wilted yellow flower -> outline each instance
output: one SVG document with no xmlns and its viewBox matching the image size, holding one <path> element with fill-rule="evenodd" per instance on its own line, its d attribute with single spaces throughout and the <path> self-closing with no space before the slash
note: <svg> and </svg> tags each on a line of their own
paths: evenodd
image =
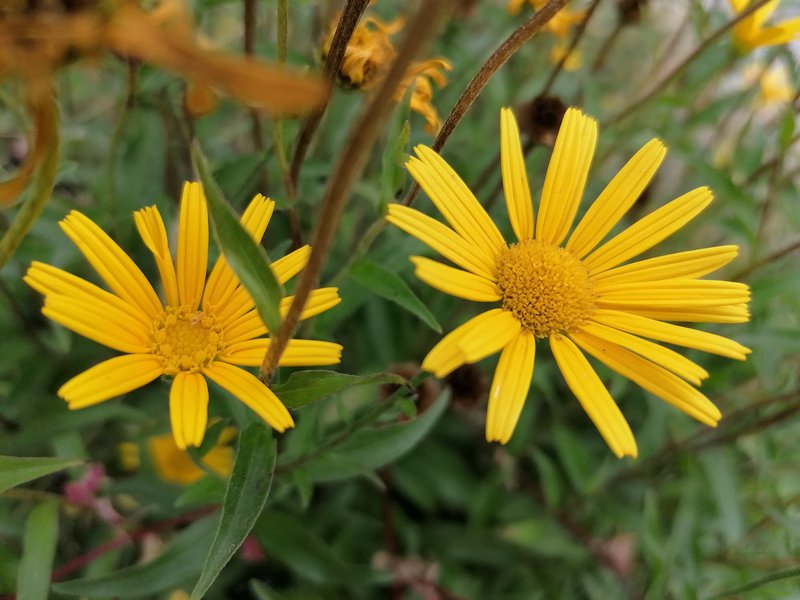
<svg viewBox="0 0 800 600">
<path fill-rule="evenodd" d="M 585 11 L 577 11 L 573 10 L 568 7 L 564 7 L 557 12 L 548 22 L 545 26 L 546 30 L 563 39 L 569 35 L 573 27 L 583 21 L 585 15 Z M 546 5 L 548 0 L 509 0 L 507 7 L 509 14 L 514 15 L 519 13 L 523 4 L 527 1 L 534 9 L 538 11 Z"/>
<path fill-rule="evenodd" d="M 432 81 L 440 88 L 446 85 L 447 79 L 443 71 L 452 71 L 452 65 L 448 60 L 440 59 L 431 59 L 411 66 L 405 79 L 396 92 L 396 99 L 401 100 L 407 89 L 411 86 L 410 108 L 424 117 L 427 123 L 425 128 L 430 134 L 435 134 L 441 126 L 441 120 L 436 109 L 432 104 L 433 94 Z"/>
<path fill-rule="evenodd" d="M 800 34 L 800 17 L 793 18 L 770 26 L 765 26 L 765 23 L 778 6 L 780 0 L 771 0 L 734 26 L 733 35 L 736 45 L 743 51 L 747 52 L 757 47 L 783 44 L 798 38 Z M 735 13 L 740 13 L 746 10 L 754 0 L 728 0 Z"/>
<path fill-rule="evenodd" d="M 239 399 L 279 432 L 294 426 L 290 413 L 270 389 L 242 366 L 259 366 L 270 344 L 265 327 L 248 292 L 241 284 L 224 257 L 219 258 L 207 279 L 209 228 L 205 197 L 200 183 L 186 183 L 181 200 L 177 261 L 173 263 L 164 223 L 155 205 L 135 212 L 135 222 L 145 244 L 153 254 L 161 277 L 166 301 L 162 301 L 138 266 L 99 226 L 78 211 L 73 211 L 59 224 L 112 292 L 52 266 L 35 261 L 23 279 L 46 297 L 42 314 L 81 335 L 125 354 L 96 365 L 65 383 L 56 393 L 73 409 L 84 408 L 142 387 L 160 376 L 172 377 L 170 396 L 170 418 L 177 447 L 200 446 L 206 429 L 208 396 L 207 377 Z M 335 343 L 313 340 L 291 340 L 279 364 L 289 366 L 331 365 L 339 363 L 342 347 Z M 276 203 L 259 195 L 254 198 L 242 216 L 242 224 L 257 242 L 263 237 Z M 281 285 L 304 268 L 311 250 L 306 245 L 270 265 Z M 337 288 L 321 288 L 313 291 L 301 318 L 314 316 L 340 303 Z M 280 309 L 286 313 L 294 297 L 283 298 Z"/>
<path fill-rule="evenodd" d="M 390 37 L 401 30 L 406 23 L 402 17 L 387 23 L 374 16 L 365 16 L 356 27 L 346 49 L 340 72 L 340 79 L 348 85 L 363 90 L 370 90 L 378 86 L 387 74 L 392 63 L 398 55 Z M 426 121 L 426 132 L 435 133 L 442 123 L 432 102 L 433 98 L 432 80 L 438 87 L 446 86 L 447 80 L 443 72 L 452 70 L 452 64 L 444 58 L 435 58 L 411 65 L 402 81 L 395 92 L 395 99 L 399 101 L 405 96 L 407 90 L 412 87 L 410 105 L 412 110 L 422 115 Z M 329 51 L 339 18 L 333 20 L 323 43 L 322 52 L 325 57 Z"/>
<path fill-rule="evenodd" d="M 485 439 L 505 443 L 511 438 L 531 385 L 537 341 L 547 340 L 564 379 L 616 456 L 637 456 L 637 446 L 627 421 L 585 356 L 584 352 L 705 424 L 715 426 L 722 416 L 716 406 L 694 387 L 709 375 L 703 368 L 678 353 L 645 338 L 743 360 L 750 350 L 721 336 L 673 324 L 667 321 L 732 323 L 748 321 L 749 290 L 745 284 L 700 278 L 721 267 L 737 256 L 737 246 L 721 246 L 675 253 L 625 264 L 676 232 L 704 209 L 713 200 L 709 188 L 694 189 L 643 218 L 609 240 L 601 243 L 643 192 L 667 152 L 662 143 L 653 139 L 637 152 L 607 186 L 568 237 L 576 216 L 597 142 L 597 123 L 573 108 L 564 116 L 546 175 L 536 222 L 517 125 L 510 109 L 501 110 L 501 169 L 509 217 L 518 242 L 509 244 L 458 174 L 432 149 L 420 145 L 406 167 L 452 227 L 400 204 L 390 205 L 387 220 L 423 242 L 460 267 L 455 268 L 424 257 L 412 257 L 419 278 L 436 289 L 467 300 L 499 304 L 466 322 L 441 340 L 426 356 L 421 367 L 442 378 L 463 364 L 476 362 L 501 351 L 490 392 Z"/>
<path fill-rule="evenodd" d="M 369 89 L 373 87 L 384 77 L 397 53 L 390 39 L 391 35 L 401 30 L 406 22 L 401 17 L 390 22 L 385 22 L 374 16 L 364 16 L 356 27 L 345 51 L 344 57 L 340 70 L 340 77 L 348 85 L 362 89 Z M 335 33 L 338 20 L 338 16 L 333 21 L 329 30 L 323 42 L 322 49 L 323 59 L 327 56 Z"/>
</svg>

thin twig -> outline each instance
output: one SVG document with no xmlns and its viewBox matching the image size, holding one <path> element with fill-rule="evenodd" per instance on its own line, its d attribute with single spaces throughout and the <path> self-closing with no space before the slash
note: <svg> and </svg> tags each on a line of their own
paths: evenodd
<svg viewBox="0 0 800 600">
<path fill-rule="evenodd" d="M 295 194 L 303 161 L 316 131 L 326 111 L 333 93 L 334 85 L 339 73 L 347 47 L 357 24 L 368 4 L 368 0 L 348 0 L 342 13 L 325 60 L 323 71 L 323 79 L 327 84 L 326 93 L 318 108 L 308 115 L 298 136 L 290 166 L 288 180 Z"/>
<path fill-rule="evenodd" d="M 601 124 L 601 128 L 620 123 L 645 106 L 662 92 L 690 65 L 711 46 L 738 23 L 748 17 L 770 0 L 758 0 L 745 10 L 737 15 L 701 42 L 693 52 L 689 54 L 686 58 L 653 86 L 648 92 L 625 107 Z"/>
<path fill-rule="evenodd" d="M 573 33 L 569 45 L 561 58 L 551 72 L 540 94 L 541 95 L 547 95 L 558 76 L 562 71 L 564 66 L 582 38 L 592 17 L 596 10 L 601 0 L 593 0 L 591 4 L 586 10 L 583 20 L 578 24 Z"/>
<path fill-rule="evenodd" d="M 253 56 L 255 52 L 255 42 L 257 26 L 257 4 L 256 0 L 244 0 L 243 14 L 244 26 L 244 34 L 243 47 L 245 55 L 249 56 Z M 252 109 L 248 112 L 250 113 L 252 142 L 256 150 L 262 157 L 264 156 L 265 146 L 261 116 L 258 110 Z M 266 191 L 269 187 L 268 175 L 266 167 L 259 170 L 259 183 L 262 192 L 266 193 Z"/>
<path fill-rule="evenodd" d="M 438 26 L 439 21 L 449 3 L 444 1 L 432 2 L 424 1 L 410 25 L 399 49 L 398 54 L 381 86 L 362 112 L 342 151 L 325 194 L 313 237 L 312 250 L 307 264 L 298 282 L 294 300 L 279 330 L 271 341 L 260 370 L 260 378 L 266 382 L 270 380 L 289 341 L 295 333 L 301 313 L 312 290 L 317 284 L 337 230 L 341 215 L 353 185 L 362 173 L 377 137 L 392 108 L 396 89 L 405 76 L 409 66 L 423 48 Z"/>
<path fill-rule="evenodd" d="M 800 238 L 796 238 L 784 246 L 776 250 L 753 262 L 738 272 L 733 274 L 729 279 L 738 281 L 747 279 L 750 275 L 761 267 L 785 256 L 796 250 L 800 249 Z"/>
<path fill-rule="evenodd" d="M 551 0 L 539 10 L 510 35 L 485 62 L 470 82 L 449 114 L 432 145 L 433 150 L 440 151 L 458 124 L 477 98 L 494 74 L 528 41 L 541 30 L 544 25 L 566 4 L 568 0 Z M 419 186 L 415 182 L 401 204 L 408 206 L 412 204 L 419 190 Z"/>
</svg>

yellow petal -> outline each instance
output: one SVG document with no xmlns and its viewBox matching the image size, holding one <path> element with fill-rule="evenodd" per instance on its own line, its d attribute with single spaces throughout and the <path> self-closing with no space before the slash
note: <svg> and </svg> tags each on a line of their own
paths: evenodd
<svg viewBox="0 0 800 600">
<path fill-rule="evenodd" d="M 533 374 L 535 355 L 535 337 L 529 332 L 525 330 L 519 332 L 513 340 L 505 346 L 498 361 L 489 395 L 485 435 L 487 441 L 497 441 L 504 444 L 509 441 L 514 431 L 529 391 Z"/>
<path fill-rule="evenodd" d="M 580 258 L 589 253 L 619 221 L 639 197 L 651 180 L 666 155 L 666 148 L 660 140 L 653 139 L 642 147 L 620 170 L 604 189 L 582 218 L 566 245 L 567 249 Z"/>
<path fill-rule="evenodd" d="M 301 320 L 307 319 L 322 313 L 339 304 L 341 300 L 336 287 L 326 287 L 312 290 L 302 311 L 300 317 Z M 282 318 L 285 318 L 296 296 L 292 295 L 281 299 L 279 308 Z"/>
<path fill-rule="evenodd" d="M 592 320 L 631 333 L 664 342 L 715 354 L 738 360 L 745 360 L 746 356 L 751 353 L 750 349 L 734 341 L 722 336 L 677 325 L 665 323 L 634 314 L 608 309 L 598 309 L 592 316 Z"/>
<path fill-rule="evenodd" d="M 240 282 L 223 255 L 216 262 L 208 279 L 203 299 L 203 307 L 207 310 L 215 308 L 225 304 Z M 251 201 L 241 218 L 241 223 L 244 229 L 249 233 L 256 243 L 260 243 L 274 211 L 275 203 L 258 193 Z"/>
<path fill-rule="evenodd" d="M 337 364 L 341 361 L 342 345 L 331 342 L 316 340 L 305 340 L 291 339 L 279 362 L 279 366 L 324 366 Z M 219 358 L 223 361 L 242 366 L 260 366 L 269 347 L 270 338 L 256 338 L 229 345 Z"/>
<path fill-rule="evenodd" d="M 69 215 L 59 223 L 61 228 L 79 249 L 99 275 L 116 294 L 136 306 L 149 317 L 153 318 L 161 312 L 163 307 L 156 293 L 142 272 L 124 251 L 96 224 L 78 211 L 71 211 Z"/>
<path fill-rule="evenodd" d="M 657 281 L 676 278 L 699 278 L 726 265 L 738 255 L 738 246 L 732 245 L 726 246 L 712 247 L 675 253 L 642 260 L 608 270 L 593 276 L 592 280 L 599 284 L 606 284 L 630 282 Z"/>
<path fill-rule="evenodd" d="M 520 140 L 519 129 L 512 110 L 508 108 L 501 108 L 501 172 L 507 208 L 512 227 L 518 240 L 532 239 L 534 232 L 534 219 L 531 195 L 526 172 L 525 162 Z"/>
<path fill-rule="evenodd" d="M 631 380 L 660 398 L 701 422 L 710 426 L 715 427 L 722 416 L 717 407 L 700 392 L 689 384 L 665 369 L 617 345 L 606 342 L 585 332 L 571 332 L 570 337 L 585 351 L 610 368 Z"/>
<path fill-rule="evenodd" d="M 536 239 L 557 245 L 563 241 L 571 227 L 581 199 L 595 149 L 597 136 L 597 122 L 577 109 L 571 107 L 566 112 L 559 131 L 544 182 L 536 228 Z"/>
<path fill-rule="evenodd" d="M 441 379 L 463 364 L 476 362 L 499 351 L 519 333 L 521 325 L 510 312 L 497 308 L 477 315 L 444 337 L 429 353 L 422 363 L 422 368 L 433 373 Z"/>
<path fill-rule="evenodd" d="M 208 417 L 208 401 L 209 397 L 207 384 L 205 378 L 199 373 L 180 372 L 176 375 L 173 381 L 170 392 L 170 416 L 173 435 L 176 444 L 182 451 L 191 446 L 199 447 L 204 439 Z"/>
<path fill-rule="evenodd" d="M 167 301 L 167 305 L 175 307 L 180 306 L 175 268 L 169 248 L 166 228 L 157 207 L 151 206 L 134 212 L 134 221 L 142 239 L 155 258 L 157 267 L 161 276 Z"/>
<path fill-rule="evenodd" d="M 456 232 L 480 252 L 489 257 L 493 257 L 505 244 L 501 234 L 479 202 L 454 170 L 434 150 L 419 144 L 414 148 L 419 158 L 411 157 L 406 164 L 408 170 Z"/>
<path fill-rule="evenodd" d="M 749 19 L 755 28 L 760 28 L 774 12 L 779 4 L 780 0 L 771 0 L 756 10 L 746 19 Z"/>
<path fill-rule="evenodd" d="M 281 432 L 294 426 L 294 421 L 286 408 L 272 391 L 252 374 L 242 369 L 223 362 L 216 361 L 202 371 L 205 375 L 236 397 L 255 412 L 274 429 Z"/>
<path fill-rule="evenodd" d="M 479 302 L 492 302 L 501 300 L 496 283 L 483 277 L 459 269 L 453 268 L 423 257 L 413 256 L 409 259 L 415 266 L 415 275 L 429 285 L 441 291 L 456 297 Z"/>
<path fill-rule="evenodd" d="M 277 260 L 272 263 L 271 267 L 279 283 L 283 284 L 306 267 L 311 251 L 311 246 L 305 245 Z"/>
<path fill-rule="evenodd" d="M 130 354 L 113 358 L 100 363 L 69 380 L 56 393 L 67 402 L 70 409 L 78 409 L 87 407 L 126 393 L 148 384 L 164 373 L 161 360 L 151 355 L 143 354 Z"/>
<path fill-rule="evenodd" d="M 152 327 L 152 319 L 148 317 L 136 306 L 121 298 L 85 280 L 51 265 L 34 261 L 24 277 L 24 281 L 34 289 L 46 296 L 56 295 L 70 298 L 82 302 L 98 302 L 108 305 L 127 316 L 126 321 L 132 321 L 138 324 L 137 332 L 144 332 L 145 338 Z"/>
<path fill-rule="evenodd" d="M 708 188 L 703 187 L 693 190 L 644 217 L 604 244 L 584 259 L 585 266 L 594 275 L 618 265 L 648 250 L 682 227 L 706 208 L 714 197 Z"/>
<path fill-rule="evenodd" d="M 737 305 L 679 309 L 661 308 L 657 309 L 645 308 L 626 308 L 625 312 L 661 321 L 694 322 L 719 323 L 741 323 L 749 321 L 750 316 L 745 303 Z"/>
<path fill-rule="evenodd" d="M 602 324 L 589 322 L 581 326 L 580 330 L 595 336 L 610 343 L 620 346 L 638 354 L 656 364 L 661 366 L 689 382 L 699 386 L 704 379 L 708 378 L 708 373 L 698 365 L 685 357 L 670 349 L 628 333 L 610 327 Z"/>
<path fill-rule="evenodd" d="M 190 310 L 196 310 L 202 297 L 205 282 L 207 266 L 209 234 L 207 208 L 205 197 L 201 184 L 194 182 L 187 182 L 184 186 L 181 202 L 177 262 L 177 275 L 179 298 L 182 305 L 188 306 Z"/>
<path fill-rule="evenodd" d="M 581 352 L 568 338 L 561 336 L 551 336 L 550 341 L 551 349 L 558 366 L 568 385 L 614 454 L 619 458 L 626 456 L 637 457 L 638 451 L 634 437 L 627 422 L 613 399 L 594 370 Z"/>
<path fill-rule="evenodd" d="M 496 270 L 496 257 L 487 255 L 481 252 L 451 229 L 432 218 L 416 210 L 397 204 L 390 204 L 386 220 L 424 243 L 457 265 L 473 273 L 494 281 Z"/>
<path fill-rule="evenodd" d="M 51 295 L 46 298 L 42 312 L 45 316 L 80 335 L 111 348 L 122 352 L 136 354 L 150 352 L 152 344 L 148 331 L 138 322 L 133 319 L 113 304 L 94 298 L 77 298 L 55 295 Z"/>
</svg>

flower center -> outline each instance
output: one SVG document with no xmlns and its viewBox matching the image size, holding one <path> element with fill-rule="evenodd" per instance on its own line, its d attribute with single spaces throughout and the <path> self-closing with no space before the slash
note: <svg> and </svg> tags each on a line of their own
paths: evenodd
<svg viewBox="0 0 800 600">
<path fill-rule="evenodd" d="M 153 336 L 153 353 L 162 358 L 166 375 L 175 375 L 180 372 L 195 372 L 209 365 L 222 349 L 222 328 L 213 315 L 199 311 L 190 311 L 184 307 L 167 307 L 154 323 Z"/>
<path fill-rule="evenodd" d="M 535 240 L 526 240 L 502 249 L 497 257 L 498 286 L 502 295 L 503 308 L 509 311 L 538 338 L 545 338 L 556 333 L 572 331 L 582 324 L 594 311 L 594 297 L 589 273 L 579 259 L 565 249 Z"/>
</svg>

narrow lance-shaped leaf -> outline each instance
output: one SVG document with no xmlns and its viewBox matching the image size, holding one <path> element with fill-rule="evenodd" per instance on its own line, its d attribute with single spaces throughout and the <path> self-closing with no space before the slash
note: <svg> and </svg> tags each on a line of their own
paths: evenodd
<svg viewBox="0 0 800 600">
<path fill-rule="evenodd" d="M 270 490 L 277 456 L 277 446 L 268 428 L 262 422 L 254 422 L 243 429 L 240 435 L 237 453 L 227 489 L 217 532 L 209 550 L 203 570 L 191 596 L 192 600 L 202 598 L 248 535 L 262 511 Z"/>
<path fill-rule="evenodd" d="M 54 473 L 63 469 L 81 464 L 83 460 L 46 457 L 28 457 L 0 456 L 0 493 L 23 483 Z"/>
<path fill-rule="evenodd" d="M 264 250 L 256 243 L 242 226 L 210 172 L 199 145 L 195 143 L 192 147 L 192 156 L 204 188 L 214 233 L 218 243 L 227 261 L 253 299 L 260 317 L 270 331 L 275 332 L 280 328 L 281 320 L 279 304 L 283 295 L 282 290 L 270 266 L 270 262 Z"/>
<path fill-rule="evenodd" d="M 53 500 L 48 500 L 33 508 L 26 519 L 23 544 L 23 551 L 18 570 L 17 600 L 47 600 L 49 590 L 53 560 L 55 553 L 58 531 L 58 503 Z"/>
<path fill-rule="evenodd" d="M 53 584 L 53 590 L 60 594 L 98 598 L 102 597 L 139 598 L 150 596 L 166 590 L 172 590 L 180 586 L 188 579 L 197 575 L 200 571 L 200 564 L 207 551 L 214 524 L 214 518 L 203 518 L 180 532 L 168 543 L 157 557 L 147 563 L 134 565 L 104 575 Z"/>
<path fill-rule="evenodd" d="M 275 392 L 284 404 L 291 408 L 297 408 L 310 403 L 318 401 L 332 394 L 341 392 L 354 387 L 365 385 L 376 385 L 391 384 L 402 385 L 407 381 L 402 376 L 390 373 L 380 373 L 362 376 L 349 375 L 323 370 L 310 370 L 292 373 L 285 383 L 273 387 Z"/>
<path fill-rule="evenodd" d="M 350 275 L 356 282 L 377 294 L 395 303 L 420 318 L 425 324 L 438 333 L 443 331 L 433 315 L 422 302 L 399 276 L 377 264 L 362 259 L 350 268 Z"/>
</svg>

